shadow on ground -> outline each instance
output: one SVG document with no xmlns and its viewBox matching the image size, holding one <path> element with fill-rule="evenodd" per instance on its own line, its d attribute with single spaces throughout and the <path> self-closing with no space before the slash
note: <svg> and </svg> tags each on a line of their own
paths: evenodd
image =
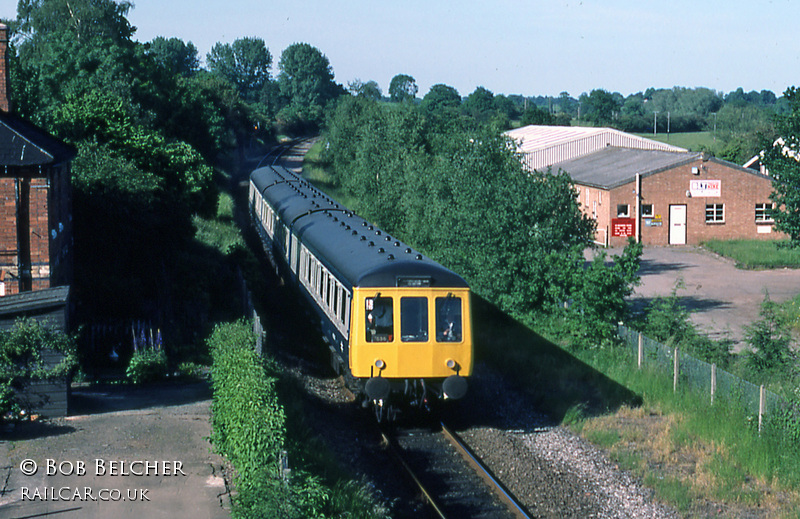
<svg viewBox="0 0 800 519">
<path fill-rule="evenodd" d="M 9 426 L 5 431 L 0 432 L 0 441 L 21 441 L 33 439 L 53 437 L 71 433 L 76 430 L 70 426 L 56 424 L 46 421 L 32 421 L 30 422 L 19 422 Z"/>
<path fill-rule="evenodd" d="M 636 406 L 641 404 L 641 397 L 512 318 L 481 298 L 473 295 L 473 320 L 475 329 L 476 357 L 496 369 L 506 382 L 511 384 L 533 401 L 538 409 L 546 414 L 553 421 L 559 424 L 570 410 L 579 410 L 583 416 L 613 411 L 624 405 Z"/>
<path fill-rule="evenodd" d="M 95 414 L 118 411 L 146 409 L 150 407 L 183 405 L 210 399 L 211 395 L 210 385 L 206 382 L 184 383 L 158 383 L 136 386 L 125 384 L 101 384 L 71 389 L 70 399 L 70 415 L 78 415 Z"/>
<path fill-rule="evenodd" d="M 716 309 L 728 308 L 732 307 L 731 302 L 717 299 L 697 297 L 698 296 L 678 296 L 678 304 L 682 307 L 690 312 L 703 312 Z M 631 309 L 634 314 L 638 314 L 643 313 L 646 308 L 658 298 L 655 297 L 634 297 L 630 299 Z"/>
</svg>

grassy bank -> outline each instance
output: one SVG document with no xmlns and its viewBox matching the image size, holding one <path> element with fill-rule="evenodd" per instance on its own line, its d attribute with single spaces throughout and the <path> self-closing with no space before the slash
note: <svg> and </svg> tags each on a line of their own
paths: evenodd
<svg viewBox="0 0 800 519">
<path fill-rule="evenodd" d="M 325 170 L 325 163 L 322 157 L 324 148 L 323 139 L 319 139 L 310 149 L 305 156 L 303 164 L 302 176 L 322 191 L 342 205 L 349 208 L 354 206 L 354 202 L 353 198 L 347 195 L 337 186 L 332 182 L 330 174 Z"/>
<path fill-rule="evenodd" d="M 702 245 L 718 254 L 733 259 L 738 267 L 750 269 L 793 268 L 800 268 L 800 248 L 792 248 L 786 247 L 786 241 L 760 240 L 710 240 Z"/>
<path fill-rule="evenodd" d="M 580 358 L 641 396 L 644 403 L 636 409 L 625 408 L 597 417 L 586 417 L 572 423 L 574 429 L 607 450 L 612 458 L 641 477 L 657 494 L 689 517 L 718 516 L 734 517 L 747 516 L 757 509 L 767 517 L 796 517 L 800 499 L 800 446 L 792 442 L 776 420 L 768 419 L 759 435 L 756 417 L 745 412 L 736 399 L 717 399 L 712 406 L 708 397 L 689 390 L 673 393 L 671 376 L 663 371 L 635 368 L 635 361 L 625 353 L 614 351 L 581 353 Z M 709 509 L 709 502 L 724 513 L 720 514 Z"/>
</svg>

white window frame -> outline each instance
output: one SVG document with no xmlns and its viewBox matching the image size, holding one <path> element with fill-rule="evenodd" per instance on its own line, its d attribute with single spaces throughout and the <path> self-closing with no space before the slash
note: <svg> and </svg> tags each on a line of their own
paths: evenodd
<svg viewBox="0 0 800 519">
<path fill-rule="evenodd" d="M 617 211 L 616 209 L 617 218 L 629 218 L 630 216 L 630 204 L 617 204 Z M 620 213 L 620 207 L 624 207 L 626 208 L 624 213 Z"/>
<path fill-rule="evenodd" d="M 774 208 L 774 204 L 770 203 L 755 203 L 755 222 L 758 224 L 774 223 L 774 219 L 772 215 Z"/>
<path fill-rule="evenodd" d="M 719 204 L 714 203 L 710 204 L 706 204 L 705 209 L 705 224 L 716 224 L 725 223 L 725 204 L 723 203 Z"/>
<path fill-rule="evenodd" d="M 641 207 L 642 213 L 642 217 L 650 218 L 654 217 L 654 209 L 653 204 L 642 204 Z M 645 208 L 649 207 L 649 211 Z"/>
</svg>

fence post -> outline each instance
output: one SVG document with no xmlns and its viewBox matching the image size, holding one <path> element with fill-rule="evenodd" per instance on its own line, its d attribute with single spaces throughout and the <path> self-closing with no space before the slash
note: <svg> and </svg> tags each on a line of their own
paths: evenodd
<svg viewBox="0 0 800 519">
<path fill-rule="evenodd" d="M 758 426 L 758 430 L 759 434 L 761 433 L 765 403 L 765 386 L 761 384 L 759 394 L 759 403 Z"/>
<path fill-rule="evenodd" d="M 714 402 L 714 398 L 716 390 L 717 379 L 716 374 L 716 364 L 712 362 L 711 371 L 711 405 L 713 406 Z"/>
<path fill-rule="evenodd" d="M 677 390 L 678 381 L 679 367 L 679 349 L 676 347 L 674 350 L 673 373 L 673 392 L 675 393 Z"/>
<path fill-rule="evenodd" d="M 638 358 L 637 356 L 638 368 L 640 369 L 642 368 L 643 360 L 643 333 L 640 331 L 638 334 Z"/>
</svg>

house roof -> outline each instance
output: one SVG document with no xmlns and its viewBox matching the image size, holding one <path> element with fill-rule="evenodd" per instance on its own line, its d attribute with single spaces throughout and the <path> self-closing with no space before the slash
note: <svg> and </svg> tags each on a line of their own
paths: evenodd
<svg viewBox="0 0 800 519">
<path fill-rule="evenodd" d="M 72 159 L 77 151 L 71 146 L 59 140 L 31 123 L 10 114 L 0 112 L 0 167 L 5 166 L 14 167 L 56 165 Z"/>
<path fill-rule="evenodd" d="M 31 291 L 0 297 L 0 318 L 5 318 L 10 315 L 16 315 L 26 312 L 64 306 L 69 298 L 70 286 L 60 286 L 41 290 Z"/>
<path fill-rule="evenodd" d="M 529 169 L 542 169 L 564 161 L 587 155 L 609 146 L 673 152 L 686 152 L 686 149 L 642 137 L 610 128 L 547 126 L 531 125 L 505 132 L 517 145 L 517 150 L 523 154 L 523 161 Z"/>
<path fill-rule="evenodd" d="M 574 183 L 605 189 L 612 189 L 633 181 L 637 173 L 643 177 L 659 173 L 704 158 L 703 152 L 669 152 L 654 150 L 644 150 L 615 147 L 608 147 L 588 155 L 553 165 L 553 171 L 562 170 L 570 175 Z M 757 171 L 723 160 L 706 156 L 705 160 L 749 174 L 768 179 L 769 177 Z"/>
<path fill-rule="evenodd" d="M 638 174 L 645 176 L 676 167 L 696 160 L 702 157 L 702 153 L 684 152 L 672 152 L 653 150 L 642 150 L 626 148 L 609 147 L 582 157 L 562 162 L 553 166 L 554 171 L 562 170 L 568 173 L 574 182 L 599 188 L 612 189 L 632 181 Z"/>
</svg>

